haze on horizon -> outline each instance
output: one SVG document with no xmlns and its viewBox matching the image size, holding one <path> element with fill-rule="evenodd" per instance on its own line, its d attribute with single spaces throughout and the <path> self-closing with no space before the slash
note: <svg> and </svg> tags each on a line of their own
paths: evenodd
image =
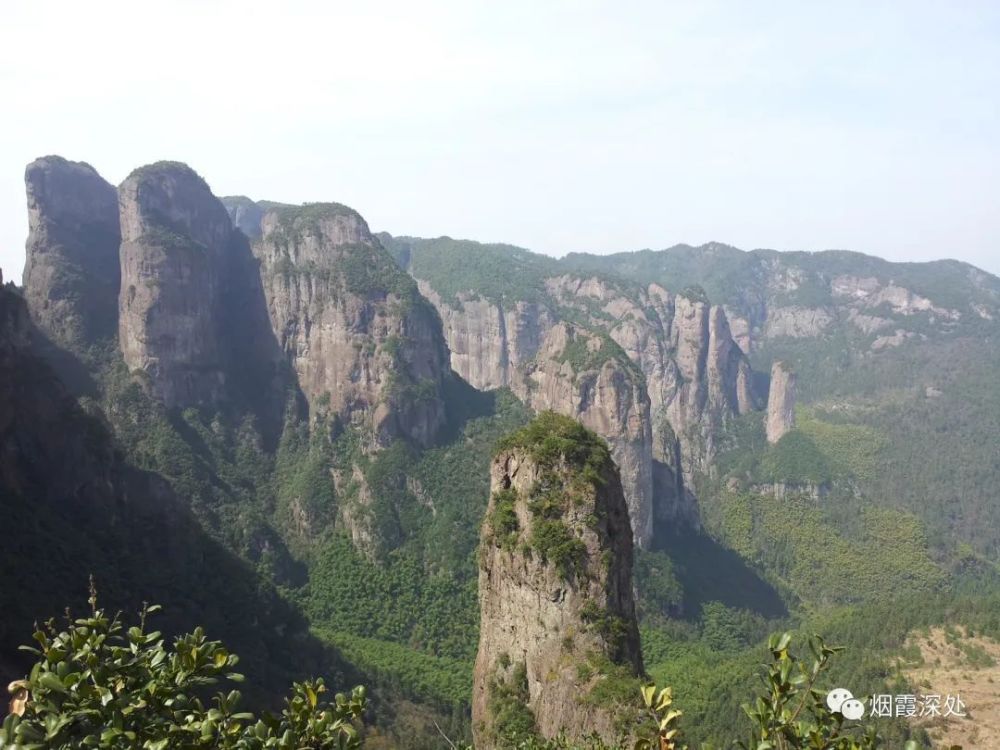
<svg viewBox="0 0 1000 750">
<path fill-rule="evenodd" d="M 206 178 L 217 195 L 237 194 L 291 202 L 333 200 L 359 209 L 375 231 L 508 242 L 558 256 L 570 251 L 609 252 L 718 241 L 741 247 L 789 250 L 850 249 L 900 261 L 954 257 L 1000 274 L 1000 3 L 850 2 L 826 5 L 790 2 L 629 3 L 513 0 L 501 5 L 458 2 L 233 2 L 16 0 L 6 5 L 0 36 L 0 89 L 5 115 L 0 125 L 0 263 L 6 279 L 20 279 L 26 234 L 23 171 L 29 160 L 51 153 L 89 162 L 116 184 L 136 166 L 160 159 L 184 160 Z"/>
</svg>

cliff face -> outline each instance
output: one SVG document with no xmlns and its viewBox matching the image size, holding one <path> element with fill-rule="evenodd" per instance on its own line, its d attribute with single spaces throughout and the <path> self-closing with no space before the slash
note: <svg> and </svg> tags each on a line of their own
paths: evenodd
<svg viewBox="0 0 1000 750">
<path fill-rule="evenodd" d="M 234 227 L 242 231 L 245 236 L 251 240 L 259 238 L 261 234 L 261 224 L 265 210 L 261 205 L 244 196 L 227 196 L 220 199 L 230 216 Z"/>
<path fill-rule="evenodd" d="M 119 344 L 127 366 L 146 374 L 152 394 L 170 407 L 218 403 L 225 391 L 222 338 L 219 328 L 221 273 L 233 232 L 228 213 L 201 178 L 184 164 L 158 163 L 134 171 L 119 188 L 119 204 L 122 240 L 120 253 L 121 285 L 119 300 Z"/>
<path fill-rule="evenodd" d="M 495 457 L 491 469 L 491 498 L 482 531 L 479 582 L 481 625 L 473 688 L 473 728 L 476 748 L 506 747 L 506 718 L 513 714 L 529 718 L 538 734 L 549 739 L 565 728 L 572 739 L 594 731 L 610 739 L 613 734 L 611 714 L 615 707 L 588 701 L 590 691 L 604 680 L 634 678 L 642 672 L 631 580 L 633 550 L 626 506 L 616 470 L 602 441 L 573 421 L 549 411 L 507 441 Z M 557 451 L 545 446 L 553 442 L 561 447 Z M 580 677 L 585 664 L 590 677 Z"/>
<path fill-rule="evenodd" d="M 58 345 L 77 351 L 98 340 L 114 337 L 117 330 L 117 303 L 120 275 L 118 256 L 120 237 L 117 193 L 89 164 L 68 161 L 55 155 L 38 159 L 27 166 L 25 173 L 29 229 L 23 278 L 25 295 L 33 318 L 41 330 Z"/>
<path fill-rule="evenodd" d="M 654 518 L 698 525 L 697 509 L 689 488 L 696 473 L 709 471 L 715 454 L 714 434 L 727 418 L 755 409 L 750 363 L 733 339 L 724 309 L 686 295 L 674 296 L 656 283 L 643 287 L 612 282 L 602 277 L 567 275 L 545 277 L 542 292 L 531 299 L 495 301 L 478 294 L 474 289 L 446 301 L 427 280 L 420 280 L 420 290 L 436 307 L 442 320 L 454 370 L 479 389 L 509 387 L 533 409 L 551 409 L 578 419 L 608 441 L 620 470 L 637 543 L 644 547 L 651 542 Z M 584 352 L 589 373 L 569 361 L 566 351 Z M 608 337 L 615 346 L 605 347 L 602 342 Z M 422 252 L 418 242 L 410 252 Z"/>
<path fill-rule="evenodd" d="M 312 407 L 326 409 L 370 437 L 372 450 L 402 435 L 428 446 L 446 418 L 440 389 L 448 371 L 447 354 L 435 311 L 420 296 L 413 281 L 394 264 L 357 212 L 336 204 L 313 204 L 300 207 L 272 207 L 262 218 L 260 239 L 254 243 L 271 325 L 279 344 L 298 376 L 298 384 Z"/>
<path fill-rule="evenodd" d="M 751 386 L 752 372 L 748 361 L 733 339 L 724 310 L 692 294 L 672 295 L 657 284 L 627 290 L 596 277 L 587 278 L 568 275 L 547 280 L 547 287 L 561 303 L 589 316 L 593 324 L 607 327 L 609 334 L 643 372 L 652 408 L 655 438 L 653 449 L 654 458 L 681 472 L 688 483 L 696 471 L 707 471 L 714 457 L 713 435 L 726 418 L 757 408 Z M 674 439 L 678 442 L 681 464 L 676 466 Z M 658 430 L 655 425 L 664 423 L 669 426 L 669 431 Z"/>
<path fill-rule="evenodd" d="M 652 537 L 652 468 L 650 412 L 649 401 L 643 388 L 642 375 L 608 339 L 575 325 L 559 322 L 546 332 L 532 360 L 514 373 L 510 387 L 529 407 L 538 412 L 550 410 L 572 417 L 604 438 L 618 467 L 636 543 L 640 546 L 648 545 Z"/>
<path fill-rule="evenodd" d="M 766 436 L 769 443 L 773 444 L 778 442 L 795 425 L 795 413 L 797 378 L 787 365 L 781 362 L 775 362 L 772 367 L 766 419 Z"/>
</svg>

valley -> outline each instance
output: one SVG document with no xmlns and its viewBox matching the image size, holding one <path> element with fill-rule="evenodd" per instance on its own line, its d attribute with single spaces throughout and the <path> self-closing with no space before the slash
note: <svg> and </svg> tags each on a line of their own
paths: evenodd
<svg viewBox="0 0 1000 750">
<path fill-rule="evenodd" d="M 23 287 L 0 287 L 0 511 L 5 519 L 0 564 L 0 676 L 14 681 L 29 662 L 17 650 L 37 622 L 85 606 L 92 573 L 106 607 L 136 612 L 146 600 L 164 605 L 169 634 L 201 625 L 239 650 L 260 689 L 255 702 L 272 706 L 290 680 L 321 673 L 332 684 L 370 686 L 371 747 L 430 748 L 449 740 L 504 747 L 491 680 L 531 710 L 531 726 L 547 738 L 566 726 L 611 736 L 616 720 L 600 712 L 636 696 L 644 675 L 673 688 L 692 745 L 746 736 L 747 683 L 767 655 L 768 634 L 789 630 L 801 645 L 815 632 L 845 649 L 828 676 L 860 695 L 930 686 L 969 692 L 974 712 L 990 714 L 997 697 L 991 663 L 966 674 L 968 648 L 993 660 L 1000 631 L 1000 404 L 1000 279 L 960 262 L 892 263 L 858 253 L 743 251 L 721 244 L 554 258 L 512 246 L 374 233 L 360 213 L 339 203 L 291 204 L 214 195 L 207 182 L 185 163 L 161 162 L 137 168 L 116 188 L 86 164 L 52 156 L 26 168 L 29 229 Z M 990 747 L 997 727 L 937 726 L 891 718 L 878 724 L 889 745 Z M 953 629 L 968 647 L 947 646 Z M 501 644 L 525 654 L 520 667 Z"/>
</svg>

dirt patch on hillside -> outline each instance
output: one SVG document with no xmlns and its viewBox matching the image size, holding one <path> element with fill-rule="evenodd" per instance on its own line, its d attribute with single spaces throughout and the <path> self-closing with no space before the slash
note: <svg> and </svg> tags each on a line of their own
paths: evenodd
<svg viewBox="0 0 1000 750">
<path fill-rule="evenodd" d="M 992 750 L 1000 748 L 1000 644 L 988 638 L 969 635 L 963 628 L 936 629 L 913 634 L 907 642 L 907 660 L 902 669 L 921 695 L 939 695 L 943 708 L 948 695 L 960 697 L 966 717 L 954 716 L 927 716 L 910 719 L 915 725 L 925 727 L 936 748 L 947 748 L 958 744 L 965 750 Z"/>
</svg>

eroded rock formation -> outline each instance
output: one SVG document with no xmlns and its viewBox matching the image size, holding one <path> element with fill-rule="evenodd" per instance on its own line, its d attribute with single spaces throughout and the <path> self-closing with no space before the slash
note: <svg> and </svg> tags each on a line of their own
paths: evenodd
<svg viewBox="0 0 1000 750">
<path fill-rule="evenodd" d="M 311 204 L 304 206 L 278 206 L 270 208 L 261 219 L 261 237 L 254 244 L 273 332 L 298 376 L 298 384 L 313 409 L 323 409 L 362 430 L 372 450 L 402 435 L 429 446 L 446 417 L 440 388 L 448 373 L 447 354 L 435 310 L 418 294 L 415 282 L 397 267 L 357 212 L 337 204 Z"/>
<path fill-rule="evenodd" d="M 221 275 L 233 229 L 227 212 L 202 178 L 183 163 L 162 162 L 137 169 L 119 187 L 119 206 L 122 238 L 121 251 L 121 287 L 119 299 L 119 344 L 127 366 L 146 375 L 151 393 L 169 407 L 213 404 L 221 400 L 225 392 L 222 334 L 219 328 Z"/>
<path fill-rule="evenodd" d="M 776 443 L 789 431 L 795 426 L 795 413 L 797 378 L 794 372 L 783 362 L 775 362 L 772 366 L 766 420 L 766 434 L 768 442 L 772 444 Z"/>
<path fill-rule="evenodd" d="M 33 161 L 25 170 L 29 231 L 23 280 L 25 296 L 34 321 L 54 343 L 78 352 L 91 343 L 114 337 L 117 331 L 117 303 L 120 274 L 118 257 L 120 240 L 117 191 L 86 163 L 69 161 L 57 156 L 48 156 Z"/>
<path fill-rule="evenodd" d="M 620 284 L 601 278 L 568 274 L 544 279 L 545 296 L 534 300 L 490 300 L 471 290 L 447 301 L 424 280 L 419 287 L 440 313 L 454 369 L 477 388 L 509 387 L 530 406 L 574 416 L 609 441 L 620 471 L 638 545 L 650 544 L 654 517 L 698 525 L 697 510 L 689 489 L 697 472 L 708 472 L 714 457 L 714 437 L 726 419 L 756 409 L 750 364 L 731 334 L 725 312 L 694 293 L 674 296 L 655 283 L 644 287 Z M 586 363 L 593 373 L 581 379 L 584 369 L 567 365 L 566 351 L 569 338 L 580 340 L 570 348 L 587 352 Z M 662 478 L 654 485 L 654 472 Z"/>
<path fill-rule="evenodd" d="M 563 728 L 575 739 L 594 731 L 611 740 L 613 706 L 590 699 L 591 689 L 607 680 L 634 680 L 642 671 L 631 579 L 633 549 L 625 501 L 616 469 L 602 440 L 567 417 L 547 412 L 503 443 L 491 467 L 491 498 L 482 530 L 479 581 L 481 624 L 473 687 L 473 728 L 476 748 L 506 747 L 507 717 L 517 716 L 543 737 L 553 737 Z"/>
</svg>

